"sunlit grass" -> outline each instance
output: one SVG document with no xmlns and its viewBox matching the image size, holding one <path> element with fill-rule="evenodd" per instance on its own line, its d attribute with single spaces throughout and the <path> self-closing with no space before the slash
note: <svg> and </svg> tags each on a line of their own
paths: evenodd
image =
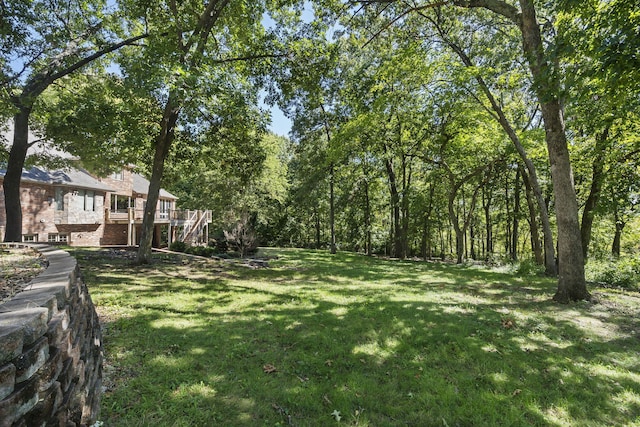
<svg viewBox="0 0 640 427">
<path fill-rule="evenodd" d="M 634 294 L 597 290 L 601 304 L 581 303 L 561 307 L 551 302 L 555 283 L 545 278 L 433 263 L 381 260 L 343 252 L 333 256 L 325 252 L 269 249 L 262 254 L 271 257 L 269 268 L 253 269 L 223 262 L 194 261 L 164 256 L 148 267 L 136 267 L 100 251 L 74 250 L 104 324 L 105 382 L 101 419 L 106 426 L 267 425 L 323 426 L 328 425 L 391 426 L 405 425 L 474 426 L 511 425 L 640 425 L 640 327 L 640 299 Z"/>
</svg>

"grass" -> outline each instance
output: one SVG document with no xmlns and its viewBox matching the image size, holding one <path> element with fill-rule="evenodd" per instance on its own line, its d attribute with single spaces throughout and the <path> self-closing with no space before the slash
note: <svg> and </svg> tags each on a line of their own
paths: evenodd
<svg viewBox="0 0 640 427">
<path fill-rule="evenodd" d="M 110 251 L 74 250 L 104 325 L 105 364 L 101 419 L 105 426 L 341 426 L 515 426 L 538 425 L 577 426 L 640 425 L 640 296 L 612 290 L 593 290 L 600 302 L 559 306 L 550 301 L 555 282 L 533 276 L 517 276 L 479 268 L 429 263 L 380 260 L 352 254 L 276 249 L 265 250 L 264 255 L 279 257 L 266 268 L 255 269 L 221 262 L 161 256 L 150 266 L 136 268 Z"/>
</svg>

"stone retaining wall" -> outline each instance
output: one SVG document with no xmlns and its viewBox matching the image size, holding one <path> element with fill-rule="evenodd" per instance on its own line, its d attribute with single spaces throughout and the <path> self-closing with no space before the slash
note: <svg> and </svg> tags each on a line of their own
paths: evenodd
<svg viewBox="0 0 640 427">
<path fill-rule="evenodd" d="M 98 317 L 75 260 L 65 251 L 45 245 L 21 245 L 37 249 L 49 262 L 48 268 L 31 282 L 22 292 L 0 306 L 0 427 L 11 426 L 89 426 L 95 422 L 99 412 L 102 372 L 102 340 Z"/>
</svg>

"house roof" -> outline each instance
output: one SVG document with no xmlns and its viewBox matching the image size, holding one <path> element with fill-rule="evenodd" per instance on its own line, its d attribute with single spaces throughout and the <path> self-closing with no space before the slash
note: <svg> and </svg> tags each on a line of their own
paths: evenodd
<svg viewBox="0 0 640 427">
<path fill-rule="evenodd" d="M 32 182 L 44 183 L 52 185 L 57 185 L 72 186 L 77 188 L 98 190 L 110 192 L 115 192 L 115 190 L 95 178 L 86 171 L 82 169 L 70 168 L 62 170 L 51 170 L 41 167 L 34 167 L 28 170 L 23 170 L 22 176 L 22 180 Z M 28 152 L 28 156 L 37 155 L 49 158 L 60 159 L 73 160 L 76 158 L 67 153 L 54 148 L 44 140 L 40 140 L 30 130 L 28 138 L 31 145 Z M 133 172 L 133 190 L 138 193 L 143 195 L 147 195 L 149 186 L 149 181 L 141 175 Z M 4 144 L 9 148 L 13 133 L 13 121 L 7 121 L 4 126 L 0 126 L 0 144 Z M 162 198 L 176 200 L 179 198 L 161 188 L 159 196 Z M 0 169 L 0 179 L 4 178 L 6 169 Z"/>
<path fill-rule="evenodd" d="M 99 181 L 87 172 L 81 169 L 72 168 L 55 170 L 50 170 L 39 167 L 33 167 L 27 170 L 23 170 L 21 179 L 25 182 L 29 182 L 86 189 L 110 192 L 116 191 L 114 189 Z M 6 170 L 2 169 L 0 172 L 0 177 L 4 178 Z"/>
<path fill-rule="evenodd" d="M 139 174 L 133 172 L 133 191 L 143 195 L 147 195 L 149 187 L 150 182 L 146 178 Z M 161 189 L 160 192 L 159 197 L 169 199 L 177 200 L 179 198 L 174 195 L 163 189 Z"/>
</svg>

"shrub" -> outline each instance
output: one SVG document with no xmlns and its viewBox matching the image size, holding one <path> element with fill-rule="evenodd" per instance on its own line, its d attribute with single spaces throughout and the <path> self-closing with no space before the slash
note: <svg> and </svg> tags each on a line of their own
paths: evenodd
<svg viewBox="0 0 640 427">
<path fill-rule="evenodd" d="M 185 253 L 204 257 L 211 257 L 216 253 L 216 249 L 212 247 L 206 246 L 189 246 L 185 251 Z"/>
<path fill-rule="evenodd" d="M 226 253 L 229 249 L 228 243 L 225 238 L 220 238 L 215 240 L 215 242 L 214 246 L 217 252 L 220 253 Z"/>
<path fill-rule="evenodd" d="M 544 266 L 536 264 L 535 260 L 531 259 L 527 259 L 519 262 L 516 267 L 515 272 L 516 275 L 521 276 L 542 275 L 544 272 Z"/>
<path fill-rule="evenodd" d="M 169 248 L 171 251 L 180 252 L 185 252 L 187 249 L 187 245 L 185 242 L 181 241 L 176 241 L 172 242 Z"/>
<path fill-rule="evenodd" d="M 252 226 L 248 214 L 243 214 L 240 220 L 238 220 L 233 228 L 229 231 L 225 230 L 224 234 L 226 241 L 230 243 L 233 249 L 240 252 L 240 257 L 257 252 L 258 246 L 258 241 L 257 236 Z"/>
<path fill-rule="evenodd" d="M 586 271 L 587 279 L 602 286 L 609 287 L 615 287 L 629 290 L 640 291 L 640 259 L 632 257 L 627 257 L 618 259 L 612 259 L 604 261 L 591 261 L 587 264 Z"/>
</svg>

